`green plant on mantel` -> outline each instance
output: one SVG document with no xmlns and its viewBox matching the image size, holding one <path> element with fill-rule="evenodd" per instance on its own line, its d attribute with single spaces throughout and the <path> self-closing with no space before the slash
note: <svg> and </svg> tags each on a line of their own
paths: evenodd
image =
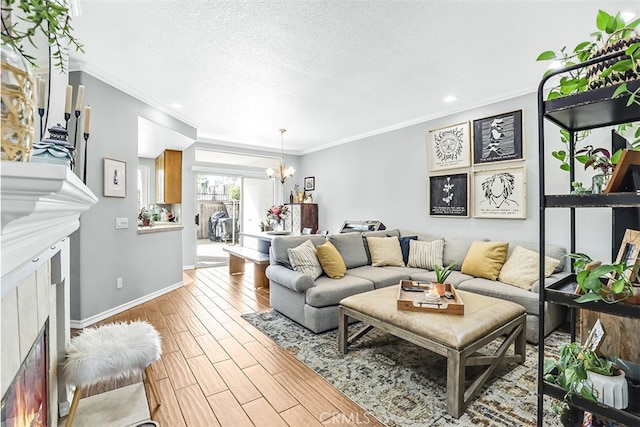
<svg viewBox="0 0 640 427">
<path fill-rule="evenodd" d="M 543 52 L 538 56 L 537 61 L 555 61 L 567 67 L 579 64 L 593 58 L 596 53 L 606 46 L 629 39 L 637 34 L 637 30 L 640 26 L 640 18 L 628 23 L 623 20 L 620 12 L 613 15 L 599 9 L 596 20 L 597 31 L 591 34 L 591 39 L 578 43 L 572 52 L 568 52 L 566 46 L 557 51 L 550 50 Z M 586 68 L 578 68 L 560 77 L 558 84 L 550 90 L 547 99 L 551 100 L 570 95 L 583 92 L 589 89 L 589 80 L 586 74 Z M 598 79 L 604 81 L 609 78 L 615 73 L 624 73 L 633 71 L 640 76 L 640 42 L 631 42 L 624 51 L 628 57 L 614 62 L 598 73 Z M 560 161 L 560 169 L 570 171 L 570 136 L 568 131 L 561 129 L 560 134 L 564 149 L 551 152 L 553 157 Z M 629 90 L 627 84 L 623 83 L 616 90 L 613 97 L 629 95 L 627 105 L 640 104 L 640 89 L 633 91 Z M 634 135 L 634 140 L 630 142 L 632 150 L 640 148 L 640 126 L 637 126 Z M 591 131 L 583 131 L 576 134 L 573 148 L 588 137 Z M 621 155 L 620 150 L 609 157 L 613 166 L 616 164 Z M 617 129 L 621 134 L 634 125 L 630 124 L 620 124 Z M 584 164 L 589 160 L 582 157 L 575 156 L 577 160 Z M 555 71 L 552 69 L 545 72 L 544 77 Z"/>
<path fill-rule="evenodd" d="M 63 72 L 65 71 L 66 47 L 70 45 L 75 46 L 76 51 L 83 51 L 83 47 L 72 33 L 73 29 L 70 24 L 71 17 L 69 9 L 64 2 L 60 2 L 53 0 L 2 0 L 2 43 L 14 47 L 32 66 L 37 67 L 36 58 L 26 53 L 25 46 L 27 42 L 37 48 L 34 39 L 38 33 L 43 34 L 48 41 L 51 49 L 50 54 L 54 61 L 53 65 Z M 9 18 L 14 7 L 19 10 L 18 23 L 11 22 Z"/>
</svg>

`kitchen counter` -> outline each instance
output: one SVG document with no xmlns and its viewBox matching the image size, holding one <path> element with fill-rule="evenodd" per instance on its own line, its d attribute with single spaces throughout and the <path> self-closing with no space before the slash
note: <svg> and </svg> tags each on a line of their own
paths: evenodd
<svg viewBox="0 0 640 427">
<path fill-rule="evenodd" d="M 156 222 L 151 226 L 138 226 L 137 233 L 140 234 L 145 234 L 163 232 L 181 230 L 184 228 L 182 223 L 164 222 Z"/>
</svg>

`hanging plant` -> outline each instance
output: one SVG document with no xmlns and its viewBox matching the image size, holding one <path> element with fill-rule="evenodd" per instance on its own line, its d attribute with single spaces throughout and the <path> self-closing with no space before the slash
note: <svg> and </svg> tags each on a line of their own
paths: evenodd
<svg viewBox="0 0 640 427">
<path fill-rule="evenodd" d="M 71 17 L 66 3 L 53 0 L 2 0 L 2 43 L 14 47 L 33 67 L 37 67 L 36 58 L 26 53 L 25 46 L 27 42 L 36 48 L 35 39 L 37 33 L 43 34 L 47 39 L 51 48 L 51 56 L 55 67 L 59 68 L 61 72 L 65 72 L 65 64 L 67 55 L 66 50 L 67 46 L 73 45 L 77 51 L 83 51 L 83 47 L 72 33 L 73 29 L 70 23 Z M 12 22 L 8 19 L 14 7 L 21 12 L 18 16 L 18 22 Z"/>
</svg>

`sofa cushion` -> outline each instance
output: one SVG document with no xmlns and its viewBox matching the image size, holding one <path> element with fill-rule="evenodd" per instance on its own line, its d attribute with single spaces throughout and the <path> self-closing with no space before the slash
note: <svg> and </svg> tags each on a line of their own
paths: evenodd
<svg viewBox="0 0 640 427">
<path fill-rule="evenodd" d="M 375 267 L 390 266 L 403 266 L 405 265 L 402 258 L 402 253 L 398 237 L 377 237 L 367 236 L 366 240 L 371 258 L 371 265 Z"/>
<path fill-rule="evenodd" d="M 545 256 L 555 259 L 560 261 L 554 270 L 554 273 L 558 273 L 564 271 L 565 267 L 565 259 L 567 254 L 567 250 L 564 246 L 552 244 L 545 244 Z M 514 241 L 510 243 L 510 254 L 514 247 L 520 246 L 526 249 L 531 250 L 537 253 L 539 252 L 539 243 L 537 242 Z"/>
<path fill-rule="evenodd" d="M 497 279 L 501 269 L 506 260 L 509 244 L 506 242 L 494 242 L 474 241 L 471 246 L 463 262 L 461 272 L 467 274 L 477 277 L 493 280 Z"/>
<path fill-rule="evenodd" d="M 454 269 L 460 271 L 463 262 L 472 243 L 479 240 L 487 241 L 483 239 L 476 239 L 464 237 L 455 237 L 451 238 L 447 237 L 444 240 L 443 262 L 445 266 L 457 262 L 458 264 Z"/>
<path fill-rule="evenodd" d="M 327 242 L 316 247 L 317 256 L 324 272 L 328 276 L 333 279 L 338 279 L 344 277 L 346 270 L 345 264 L 340 254 L 333 244 L 327 241 Z"/>
<path fill-rule="evenodd" d="M 403 261 L 406 266 L 408 262 L 409 250 L 409 242 L 412 240 L 417 240 L 417 236 L 415 235 L 411 235 L 413 236 L 404 236 L 399 238 L 400 245 L 402 253 Z"/>
<path fill-rule="evenodd" d="M 307 290 L 305 296 L 306 304 L 316 307 L 323 307 L 336 305 L 345 297 L 369 291 L 374 289 L 374 285 L 371 281 L 355 276 L 346 275 L 342 279 L 334 280 L 326 276 L 319 277 L 315 282 L 315 286 Z"/>
<path fill-rule="evenodd" d="M 539 313 L 538 304 L 539 294 L 518 288 L 508 284 L 481 278 L 473 278 L 459 283 L 456 289 L 467 291 L 514 302 L 525 307 L 527 313 L 536 315 Z"/>
<path fill-rule="evenodd" d="M 346 276 L 356 276 L 371 281 L 376 289 L 383 287 L 399 284 L 401 280 L 405 280 L 409 279 L 409 272 L 403 269 L 406 267 L 384 267 L 363 266 L 347 270 Z"/>
<path fill-rule="evenodd" d="M 346 233 L 342 234 L 334 234 L 329 236 L 329 241 L 336 247 L 343 259 L 347 268 L 348 269 L 366 265 L 369 263 L 363 240 L 360 233 Z"/>
<path fill-rule="evenodd" d="M 271 257 L 276 263 L 284 265 L 288 268 L 292 269 L 287 250 L 289 248 L 294 248 L 306 241 L 311 240 L 315 247 L 326 242 L 325 236 L 315 235 L 307 235 L 305 236 L 277 236 L 272 239 L 270 249 Z"/>
<path fill-rule="evenodd" d="M 512 251 L 503 266 L 497 279 L 504 283 L 510 284 L 526 290 L 530 290 L 534 282 L 539 279 L 539 262 L 540 258 L 537 252 L 517 246 Z M 549 257 L 545 256 L 545 277 L 549 277 L 553 272 L 560 261 Z"/>
<path fill-rule="evenodd" d="M 314 280 L 322 274 L 322 268 L 319 262 L 316 252 L 315 247 L 311 241 L 309 239 L 297 247 L 287 249 L 289 256 L 290 263 L 295 271 L 305 274 L 313 278 Z"/>
<path fill-rule="evenodd" d="M 410 248 L 409 253 L 408 266 L 413 267 L 433 270 L 435 265 L 442 266 L 443 258 L 443 239 L 439 239 L 430 242 L 417 240 L 408 242 Z"/>
</svg>

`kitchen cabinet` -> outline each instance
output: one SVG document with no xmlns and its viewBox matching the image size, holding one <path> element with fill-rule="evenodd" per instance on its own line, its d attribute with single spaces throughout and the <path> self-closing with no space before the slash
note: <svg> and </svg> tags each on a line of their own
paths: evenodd
<svg viewBox="0 0 640 427">
<path fill-rule="evenodd" d="M 182 172 L 182 152 L 180 151 L 167 149 L 158 156 L 155 163 L 156 169 L 156 204 L 181 204 Z"/>
<path fill-rule="evenodd" d="M 300 234 L 304 228 L 309 228 L 312 235 L 318 231 L 318 205 L 315 203 L 294 203 L 292 204 L 287 204 L 290 210 L 291 230 L 292 234 Z"/>
</svg>

